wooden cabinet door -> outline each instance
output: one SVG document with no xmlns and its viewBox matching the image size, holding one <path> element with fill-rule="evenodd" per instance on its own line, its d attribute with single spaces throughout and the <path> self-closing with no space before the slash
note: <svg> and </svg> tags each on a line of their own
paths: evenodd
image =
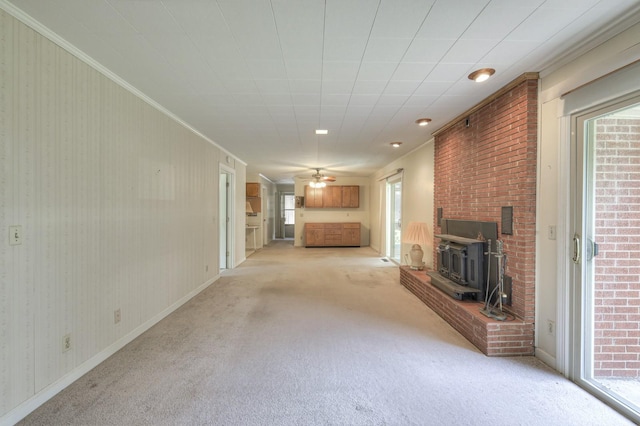
<svg viewBox="0 0 640 426">
<path fill-rule="evenodd" d="M 359 208 L 359 186 L 355 185 L 346 185 L 341 187 L 342 193 L 341 207 L 346 208 Z"/>
<path fill-rule="evenodd" d="M 324 227 L 320 224 L 305 224 L 305 247 L 316 246 L 321 246 L 325 245 L 325 234 Z"/>
<path fill-rule="evenodd" d="M 305 186 L 305 208 L 319 208 L 323 207 L 322 200 L 322 188 L 313 188 L 309 186 Z"/>
<path fill-rule="evenodd" d="M 250 198 L 255 197 L 260 197 L 260 183 L 248 182 L 246 184 L 246 197 Z"/>
<path fill-rule="evenodd" d="M 347 246 L 361 246 L 360 239 L 360 223 L 344 223 L 342 227 L 342 245 Z"/>
<path fill-rule="evenodd" d="M 342 223 L 324 223 L 324 244 L 327 246 L 339 246 L 343 245 Z"/>
<path fill-rule="evenodd" d="M 342 195 L 341 186 L 327 186 L 322 189 L 322 207 L 327 208 L 338 208 L 342 207 Z"/>
</svg>

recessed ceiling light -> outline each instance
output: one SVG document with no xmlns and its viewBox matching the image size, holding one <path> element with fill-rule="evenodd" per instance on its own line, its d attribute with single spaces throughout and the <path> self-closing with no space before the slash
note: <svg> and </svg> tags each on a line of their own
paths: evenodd
<svg viewBox="0 0 640 426">
<path fill-rule="evenodd" d="M 317 129 L 316 131 L 315 129 L 315 134 L 318 135 L 324 135 L 328 134 L 328 130 L 324 129 Z"/>
<path fill-rule="evenodd" d="M 474 80 L 476 82 L 481 82 L 485 81 L 495 73 L 495 69 L 491 68 L 484 68 L 475 71 L 471 73 L 468 77 L 470 80 Z"/>
<path fill-rule="evenodd" d="M 398 148 L 403 143 L 398 141 L 396 142 L 391 142 L 390 145 L 394 148 Z"/>
<path fill-rule="evenodd" d="M 432 120 L 429 118 L 421 118 L 415 121 L 419 126 L 427 126 Z"/>
</svg>

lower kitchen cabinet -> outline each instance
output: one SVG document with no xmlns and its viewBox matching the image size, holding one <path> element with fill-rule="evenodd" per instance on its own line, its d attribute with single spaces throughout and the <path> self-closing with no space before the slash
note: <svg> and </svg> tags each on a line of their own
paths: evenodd
<svg viewBox="0 0 640 426">
<path fill-rule="evenodd" d="M 345 222 L 341 223 L 306 223 L 304 229 L 305 247 L 323 247 L 355 246 L 359 247 L 361 244 L 361 224 L 357 222 Z"/>
</svg>

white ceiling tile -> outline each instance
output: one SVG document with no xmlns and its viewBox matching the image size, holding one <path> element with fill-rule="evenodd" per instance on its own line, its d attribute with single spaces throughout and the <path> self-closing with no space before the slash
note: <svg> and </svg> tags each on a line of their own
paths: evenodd
<svg viewBox="0 0 640 426">
<path fill-rule="evenodd" d="M 262 93 L 262 98 L 265 104 L 270 105 L 288 105 L 293 106 L 293 101 L 290 93 L 286 92 L 284 93 Z"/>
<path fill-rule="evenodd" d="M 404 104 L 409 107 L 418 106 L 424 108 L 426 108 L 433 104 L 439 97 L 434 95 L 412 95 Z"/>
<path fill-rule="evenodd" d="M 389 80 L 392 76 L 397 66 L 397 62 L 363 62 L 358 73 L 358 80 Z"/>
<path fill-rule="evenodd" d="M 555 34 L 563 28 L 570 22 L 578 17 L 575 10 L 571 9 L 564 9 L 540 8 L 530 15 L 528 19 L 523 22 L 506 37 L 508 40 L 525 41 L 536 41 L 540 42 L 546 40 Z M 544 26 L 540 26 L 540 22 L 545 22 Z"/>
<path fill-rule="evenodd" d="M 357 80 L 353 86 L 352 93 L 357 94 L 382 94 L 385 89 L 387 85 L 387 80 Z"/>
<path fill-rule="evenodd" d="M 322 78 L 324 81 L 339 80 L 355 80 L 360 67 L 360 62 L 339 62 L 325 61 L 323 65 Z"/>
<path fill-rule="evenodd" d="M 351 93 L 354 86 L 354 80 L 338 80 L 328 81 L 322 81 L 322 93 Z"/>
<path fill-rule="evenodd" d="M 466 78 L 474 64 L 475 63 L 441 63 L 434 68 L 425 81 L 445 81 L 454 82 L 460 80 L 462 77 Z"/>
<path fill-rule="evenodd" d="M 292 80 L 320 80 L 322 73 L 322 61 L 286 61 L 285 64 L 288 78 Z"/>
<path fill-rule="evenodd" d="M 367 43 L 367 38 L 365 37 L 358 38 L 354 37 L 332 37 L 328 36 L 324 38 L 324 50 L 323 59 L 326 61 L 350 61 L 359 60 L 363 57 Z"/>
<path fill-rule="evenodd" d="M 402 81 L 415 80 L 422 81 L 436 65 L 436 62 L 404 62 L 404 61 L 399 64 L 392 77 L 392 81 Z"/>
<path fill-rule="evenodd" d="M 347 109 L 347 104 L 341 105 L 337 105 L 325 104 L 323 103 L 321 107 L 321 117 L 330 116 L 339 116 L 343 119 L 345 113 Z"/>
<path fill-rule="evenodd" d="M 285 94 L 288 98 L 289 88 L 289 81 L 285 79 L 255 79 L 254 82 L 260 93 L 264 94 Z"/>
<path fill-rule="evenodd" d="M 497 69 L 504 65 L 512 63 L 519 60 L 524 57 L 537 46 L 537 42 L 531 41 L 503 40 L 495 46 L 481 58 L 482 62 L 489 64 L 489 66 Z"/>
<path fill-rule="evenodd" d="M 375 105 L 381 95 L 373 94 L 353 94 L 350 98 L 349 105 L 362 106 Z"/>
<path fill-rule="evenodd" d="M 297 106 L 300 105 L 314 105 L 319 106 L 320 96 L 319 94 L 311 93 L 294 93 L 290 96 L 292 96 L 293 105 Z"/>
<path fill-rule="evenodd" d="M 291 93 L 321 93 L 322 81 L 319 79 L 313 80 L 307 79 L 297 79 L 289 81 Z"/>
<path fill-rule="evenodd" d="M 387 0 L 381 2 L 372 32 L 372 37 L 406 37 L 413 38 L 416 33 L 421 26 L 423 21 L 429 12 L 435 0 Z"/>
<path fill-rule="evenodd" d="M 324 16 L 324 3 L 312 0 L 304 1 L 271 1 L 277 29 L 277 33 L 282 47 L 282 53 L 285 60 L 321 60 L 323 44 L 321 36 L 323 32 Z"/>
<path fill-rule="evenodd" d="M 255 78 L 263 80 L 283 80 L 287 79 L 287 72 L 283 62 L 280 60 L 262 60 L 260 61 L 247 61 L 247 66 L 251 74 Z"/>
<path fill-rule="evenodd" d="M 321 101 L 322 106 L 334 105 L 341 106 L 345 106 L 349 103 L 350 95 L 348 94 L 330 94 L 326 93 L 322 94 Z"/>
<path fill-rule="evenodd" d="M 411 44 L 412 38 L 369 38 L 364 56 L 363 61 L 376 62 L 399 62 L 403 57 L 408 48 Z"/>
<path fill-rule="evenodd" d="M 131 26 L 133 26 L 138 33 L 150 36 L 157 34 L 174 34 L 185 33 L 165 7 L 162 2 L 137 1 L 125 0 L 107 0 Z"/>
<path fill-rule="evenodd" d="M 216 37 L 230 32 L 223 15 L 217 3 L 205 0 L 197 1 L 190 1 L 189 7 L 185 7 L 185 0 L 162 0 L 163 4 L 182 30 L 192 35 L 207 35 L 210 37 Z"/>
<path fill-rule="evenodd" d="M 470 25 L 460 37 L 464 39 L 502 39 L 507 36 L 510 32 L 528 17 L 538 6 L 533 2 L 518 2 L 492 1 Z"/>
<path fill-rule="evenodd" d="M 420 38 L 418 39 L 414 39 L 411 45 L 405 55 L 403 61 L 409 62 L 430 63 L 438 63 L 456 41 L 456 39 L 432 39 Z"/>
<path fill-rule="evenodd" d="M 224 82 L 227 89 L 231 94 L 242 93 L 250 93 L 259 94 L 259 91 L 255 84 L 253 79 L 234 79 L 236 80 L 225 79 Z"/>
<path fill-rule="evenodd" d="M 258 93 L 236 93 L 238 92 L 232 94 L 233 99 L 233 103 L 237 105 L 263 105 L 264 103 L 262 96 Z"/>
<path fill-rule="evenodd" d="M 367 117 L 373 109 L 374 105 L 373 103 L 367 105 L 357 104 L 350 104 L 347 108 L 347 112 L 346 110 L 345 117 L 346 121 L 350 121 L 354 120 L 354 117 Z"/>
<path fill-rule="evenodd" d="M 373 25 L 378 6 L 377 2 L 366 0 L 352 0 L 348 1 L 340 0 L 326 0 L 325 23 L 325 36 L 328 38 L 345 37 L 368 38 Z"/>
<path fill-rule="evenodd" d="M 462 63 L 475 63 L 481 59 L 499 42 L 498 40 L 480 39 L 459 39 L 443 57 L 441 62 Z"/>
<path fill-rule="evenodd" d="M 459 38 L 474 20 L 477 16 L 491 0 L 447 0 L 445 1 L 439 1 L 434 4 L 427 18 L 416 36 L 417 38 L 435 39 L 455 39 Z"/>
<path fill-rule="evenodd" d="M 410 95 L 421 85 L 422 81 L 420 80 L 391 80 L 388 84 L 384 91 L 385 95 L 393 94 Z"/>
<path fill-rule="evenodd" d="M 403 105 L 409 98 L 409 94 L 399 95 L 401 94 L 382 94 L 378 100 L 377 106 L 394 106 L 398 107 Z"/>
</svg>

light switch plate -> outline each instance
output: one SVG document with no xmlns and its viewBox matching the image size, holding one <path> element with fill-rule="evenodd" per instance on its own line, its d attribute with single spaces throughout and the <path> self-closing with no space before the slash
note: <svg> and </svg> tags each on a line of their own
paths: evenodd
<svg viewBox="0 0 640 426">
<path fill-rule="evenodd" d="M 9 226 L 9 245 L 20 245 L 22 242 L 22 230 L 21 226 L 17 225 L 13 225 L 15 226 Z"/>
</svg>

